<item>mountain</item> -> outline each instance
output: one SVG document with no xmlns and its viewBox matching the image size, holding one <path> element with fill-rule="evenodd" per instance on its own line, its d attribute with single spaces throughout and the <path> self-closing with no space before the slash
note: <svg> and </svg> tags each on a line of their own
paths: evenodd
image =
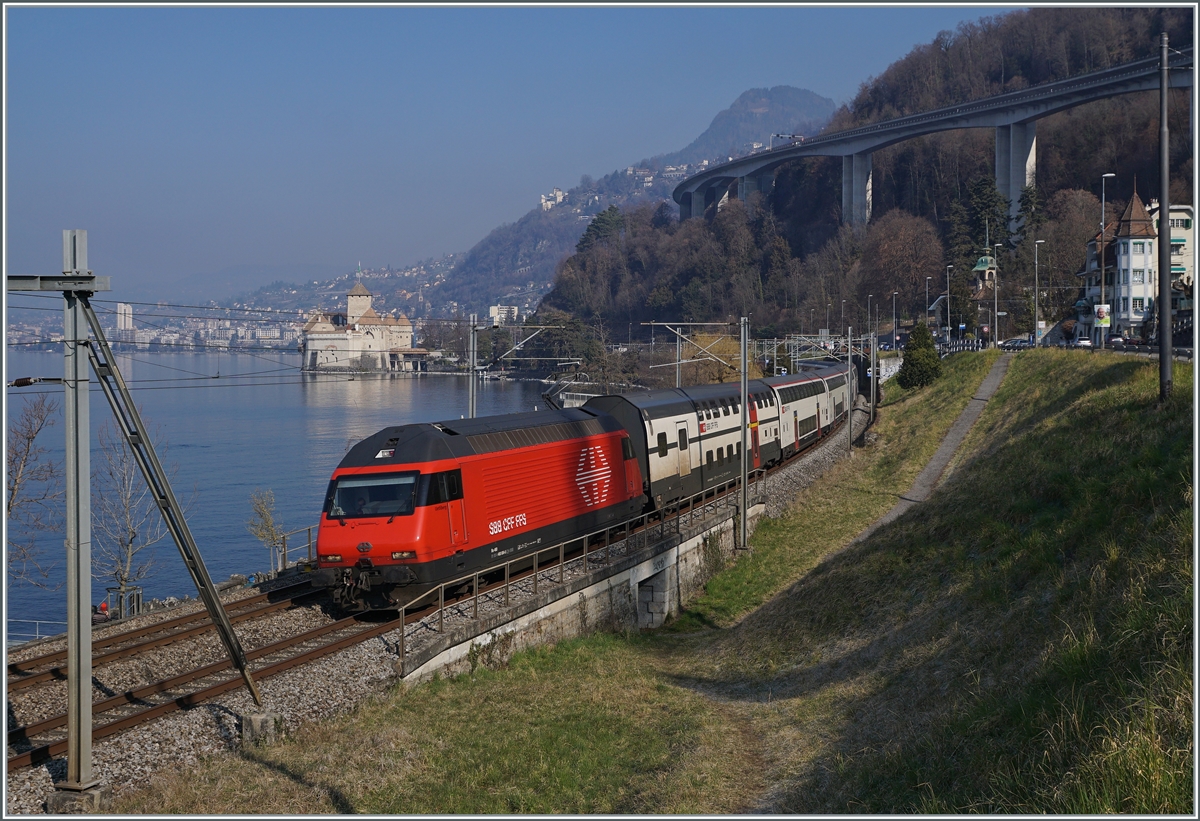
<svg viewBox="0 0 1200 821">
<path fill-rule="evenodd" d="M 694 166 L 706 160 L 717 162 L 752 152 L 754 142 L 767 143 L 772 133 L 815 134 L 822 129 L 836 110 L 835 102 L 804 89 L 780 86 L 745 91 L 730 107 L 718 113 L 703 134 L 679 152 L 642 160 L 637 166 L 615 171 L 596 182 L 587 176 L 548 211 L 536 208 L 514 223 L 499 226 L 469 251 L 463 260 L 429 298 L 436 307 L 456 302 L 463 309 L 486 313 L 487 304 L 535 305 L 551 286 L 559 262 L 571 253 L 592 218 L 612 204 L 624 209 L 644 202 L 668 201 L 681 173 L 691 176 L 697 169 L 681 171 L 680 165 Z M 662 175 L 668 166 L 676 167 L 670 175 Z"/>
<path fill-rule="evenodd" d="M 837 108 L 835 102 L 808 90 L 784 85 L 771 88 L 751 89 L 740 95 L 730 107 L 717 114 L 705 132 L 683 150 L 659 158 L 663 165 L 694 163 L 713 157 L 734 157 L 749 153 L 755 142 L 769 145 L 771 135 L 775 133 L 813 135 L 819 132 L 830 120 Z"/>
</svg>

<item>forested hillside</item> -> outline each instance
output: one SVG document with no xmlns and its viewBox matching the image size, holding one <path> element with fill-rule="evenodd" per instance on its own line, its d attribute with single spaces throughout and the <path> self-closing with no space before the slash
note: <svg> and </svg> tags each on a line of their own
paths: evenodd
<svg viewBox="0 0 1200 821">
<path fill-rule="evenodd" d="M 991 128 L 956 131 L 907 141 L 873 154 L 873 216 L 869 225 L 856 230 L 840 224 L 841 158 L 807 158 L 782 167 L 770 196 L 741 203 L 732 199 L 715 215 L 678 224 L 650 206 L 624 211 L 619 226 L 563 262 L 545 306 L 581 317 L 631 324 L 655 318 L 708 321 L 749 314 L 759 335 L 815 329 L 843 322 L 863 328 L 868 298 L 890 325 L 893 292 L 901 317 L 922 317 L 927 286 L 933 296 L 945 288 L 947 265 L 953 265 L 952 293 L 962 305 L 974 278 L 970 272 L 986 243 L 1005 242 L 1000 264 L 1009 334 L 1032 329 L 1033 239 L 1044 239 L 1038 260 L 1044 317 L 1055 321 L 1071 313 L 1088 240 L 1099 227 L 1101 174 L 1116 173 L 1107 186 L 1108 218 L 1115 219 L 1132 195 L 1135 178 L 1139 195 L 1148 204 L 1158 189 L 1158 92 L 1122 95 L 1054 115 L 1038 121 L 1037 183 L 1023 192 L 1017 233 L 997 235 L 1008 211 L 994 184 L 994 134 Z M 1014 90 L 1157 54 L 1159 32 L 1167 31 L 1175 48 L 1191 45 L 1192 9 L 1093 9 L 1068 7 L 1016 11 L 943 32 L 864 85 L 855 99 L 833 116 L 831 131 Z M 1187 90 L 1171 92 L 1171 202 L 1192 203 L 1192 151 Z M 973 331 L 978 319 L 969 312 L 961 318 Z"/>
</svg>

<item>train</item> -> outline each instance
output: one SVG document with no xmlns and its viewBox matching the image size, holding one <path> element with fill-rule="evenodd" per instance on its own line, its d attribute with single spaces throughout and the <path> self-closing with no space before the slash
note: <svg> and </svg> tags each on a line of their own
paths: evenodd
<svg viewBox="0 0 1200 821">
<path fill-rule="evenodd" d="M 736 480 L 742 463 L 739 383 L 724 383 L 680 388 L 645 390 L 593 397 L 580 407 L 387 427 L 353 446 L 335 469 L 329 482 L 318 529 L 312 586 L 329 590 L 337 607 L 348 612 L 400 609 L 441 585 L 612 527 Z M 797 372 L 748 381 L 748 469 L 768 468 L 806 450 L 846 418 L 857 389 L 856 371 L 841 360 L 825 359 L 801 364 Z"/>
</svg>

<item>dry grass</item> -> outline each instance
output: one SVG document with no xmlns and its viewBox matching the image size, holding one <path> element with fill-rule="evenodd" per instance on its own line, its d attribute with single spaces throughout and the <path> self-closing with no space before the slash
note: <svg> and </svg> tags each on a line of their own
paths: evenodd
<svg viewBox="0 0 1200 821">
<path fill-rule="evenodd" d="M 507 670 L 488 670 L 393 693 L 346 718 L 307 728 L 281 743 L 216 757 L 194 772 L 163 778 L 152 790 L 122 800 L 116 812 L 297 814 L 302 813 L 551 813 L 738 812 L 765 787 L 753 745 L 720 705 L 666 684 L 646 662 L 644 644 L 636 637 L 597 636 L 518 656 Z"/>
</svg>

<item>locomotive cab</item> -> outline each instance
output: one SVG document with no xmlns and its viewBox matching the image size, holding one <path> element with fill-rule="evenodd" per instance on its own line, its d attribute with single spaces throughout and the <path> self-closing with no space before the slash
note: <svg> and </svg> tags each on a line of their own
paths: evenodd
<svg viewBox="0 0 1200 821">
<path fill-rule="evenodd" d="M 388 428 L 354 446 L 335 471 L 327 489 L 317 540 L 318 567 L 312 578 L 313 586 L 329 588 L 336 604 L 346 610 L 397 609 L 444 583 L 451 582 L 638 515 L 644 503 L 641 474 L 626 432 L 613 417 L 570 409 Z"/>
</svg>

